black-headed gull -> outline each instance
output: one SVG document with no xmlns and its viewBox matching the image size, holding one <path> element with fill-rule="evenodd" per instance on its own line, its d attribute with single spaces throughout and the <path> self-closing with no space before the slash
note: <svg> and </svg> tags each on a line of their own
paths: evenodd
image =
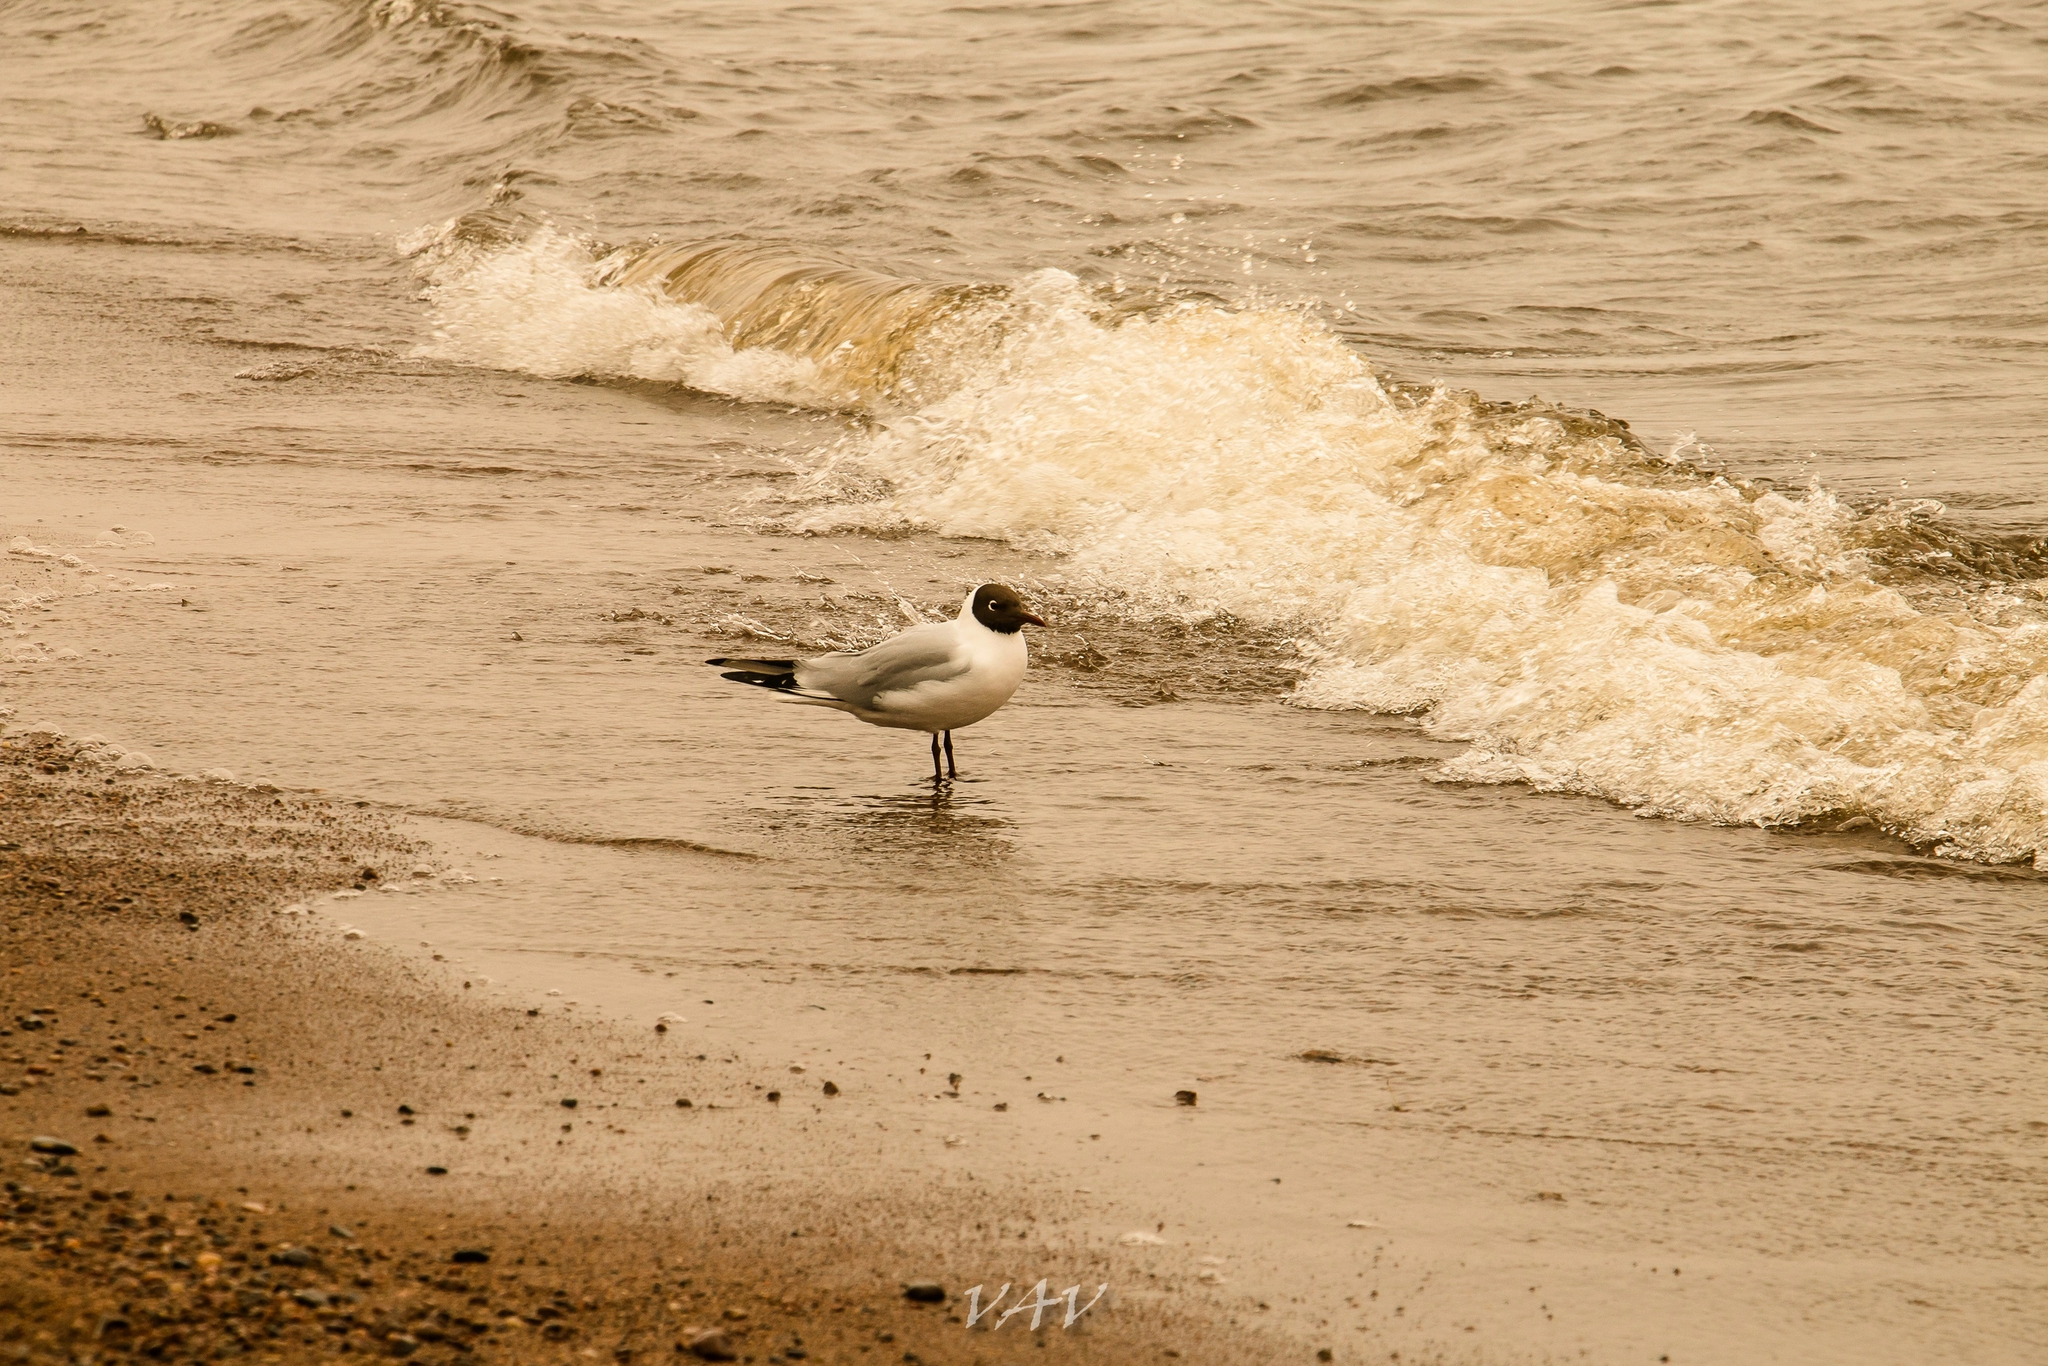
<svg viewBox="0 0 2048 1366">
<path fill-rule="evenodd" d="M 939 780 L 942 739 L 946 776 L 956 776 L 951 732 L 990 716 L 1012 697 L 1027 670 L 1027 650 L 1021 627 L 1046 623 L 1026 608 L 1017 592 L 1003 584 L 985 584 L 970 592 L 954 621 L 918 625 L 865 650 L 832 653 L 805 659 L 713 658 L 706 663 L 731 670 L 721 676 L 729 680 L 775 690 L 784 700 L 842 710 L 869 724 L 931 733 L 935 781 Z"/>
</svg>

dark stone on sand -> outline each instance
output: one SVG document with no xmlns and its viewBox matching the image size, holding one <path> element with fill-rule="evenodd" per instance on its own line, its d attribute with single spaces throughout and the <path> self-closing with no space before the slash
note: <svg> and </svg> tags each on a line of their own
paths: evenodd
<svg viewBox="0 0 2048 1366">
<path fill-rule="evenodd" d="M 425 1170 L 427 1174 L 437 1176 L 447 1175 L 448 1171 L 445 1166 L 428 1166 Z"/>
<path fill-rule="evenodd" d="M 397 1108 L 397 1112 L 401 1115 L 410 1116 L 416 1113 L 409 1105 L 401 1104 Z"/>
<path fill-rule="evenodd" d="M 766 1095 L 766 1099 L 772 1103 L 779 1103 L 782 1094 L 778 1091 L 769 1091 Z"/>
<path fill-rule="evenodd" d="M 33 1152 L 56 1157 L 75 1156 L 79 1151 L 74 1145 L 57 1138 L 45 1136 L 38 1136 L 31 1139 L 30 1147 Z"/>
<path fill-rule="evenodd" d="M 678 1098 L 675 1103 L 677 1108 L 693 1108 L 693 1104 L 691 1100 L 687 1098 Z"/>
<path fill-rule="evenodd" d="M 943 1303 L 946 1298 L 946 1293 L 941 1283 L 930 1281 L 919 1281 L 906 1284 L 904 1291 L 904 1298 L 913 1302 L 926 1303 Z"/>
<path fill-rule="evenodd" d="M 455 1250 L 451 1256 L 451 1262 L 458 1264 L 484 1264 L 490 1262 L 490 1254 L 487 1250 L 472 1248 Z"/>
<path fill-rule="evenodd" d="M 1190 1107 L 1196 1106 L 1198 1102 L 1198 1094 L 1191 1090 L 1180 1090 L 1175 1092 L 1174 1099 L 1178 1105 Z"/>
<path fill-rule="evenodd" d="M 328 1296 L 322 1291 L 307 1289 L 295 1292 L 292 1297 L 295 1302 L 305 1307 L 317 1309 L 327 1306 L 330 1301 Z"/>
<path fill-rule="evenodd" d="M 578 1102 L 576 1098 L 563 1098 L 560 1102 L 561 1107 L 568 1109 L 573 1109 L 577 1108 Z"/>
<path fill-rule="evenodd" d="M 823 1085 L 823 1093 L 827 1096 L 836 1096 L 840 1094 L 840 1089 L 833 1081 L 826 1081 Z"/>
<path fill-rule="evenodd" d="M 109 1117 L 112 1112 L 109 1106 L 102 1104 L 97 1104 L 86 1108 L 85 1113 L 87 1117 Z"/>
<path fill-rule="evenodd" d="M 420 1340 L 407 1333 L 393 1333 L 385 1339 L 386 1348 L 392 1356 L 401 1358 L 409 1356 L 419 1348 Z"/>
<path fill-rule="evenodd" d="M 301 1247 L 287 1247 L 270 1255 L 269 1260 L 273 1265 L 283 1265 L 302 1268 L 310 1265 L 314 1259 L 310 1251 Z"/>
<path fill-rule="evenodd" d="M 178 919 L 189 928 L 197 930 L 199 924 L 199 917 L 191 911 L 180 911 Z"/>
<path fill-rule="evenodd" d="M 203 1075 L 215 1075 L 218 1069 L 209 1064 L 196 1064 L 192 1070 Z"/>
<path fill-rule="evenodd" d="M 337 1224 L 330 1226 L 328 1231 L 332 1237 L 351 1240 L 356 1236 L 351 1229 Z"/>
<path fill-rule="evenodd" d="M 730 1336 L 720 1329 L 710 1329 L 693 1334 L 677 1346 L 702 1360 L 724 1362 L 737 1360 L 738 1355 Z"/>
</svg>

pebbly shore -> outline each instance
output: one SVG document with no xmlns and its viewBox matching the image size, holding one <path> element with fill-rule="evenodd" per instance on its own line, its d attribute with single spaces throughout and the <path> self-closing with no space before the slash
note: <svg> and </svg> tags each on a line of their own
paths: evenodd
<svg viewBox="0 0 2048 1366">
<path fill-rule="evenodd" d="M 1061 1331 L 966 1332 L 958 1266 L 1026 1222 L 991 1210 L 987 1192 L 932 1185 L 910 1191 L 838 1178 L 829 1150 L 805 1159 L 771 1149 L 741 1116 L 687 1102 L 717 1062 L 679 1049 L 661 1054 L 600 1024 L 483 1002 L 397 956 L 353 954 L 297 907 L 311 894 L 435 872 L 432 852 L 370 806 L 154 772 L 105 745 L 16 727 L 0 743 L 0 1140 L 7 1162 L 0 1227 L 0 1360 L 39 1363 L 330 1360 L 351 1355 L 434 1363 L 734 1360 L 744 1362 L 1313 1361 L 1312 1353 L 1130 1299 Z M 811 1103 L 837 1104 L 828 1084 Z"/>
</svg>

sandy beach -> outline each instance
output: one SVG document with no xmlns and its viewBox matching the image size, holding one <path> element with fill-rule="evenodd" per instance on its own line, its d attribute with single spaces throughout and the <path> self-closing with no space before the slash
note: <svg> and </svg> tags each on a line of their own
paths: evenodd
<svg viewBox="0 0 2048 1366">
<path fill-rule="evenodd" d="M 0 749 L 0 893 L 7 907 L 5 1120 L 11 1208 L 0 1258 L 0 1349 L 21 1362 L 216 1360 L 224 1353 L 295 1362 L 354 1352 L 427 1361 L 729 1360 L 965 1362 L 1008 1360 L 1313 1360 L 1306 1350 L 1127 1293 L 1063 1326 L 1064 1307 L 1029 1334 L 1026 1314 L 995 1335 L 964 1328 L 962 1267 L 1022 1255 L 1096 1280 L 1126 1280 L 1137 1270 L 1108 1248 L 1078 1249 L 1055 1235 L 1059 1203 L 1011 1185 L 877 1172 L 858 1162 L 861 1099 L 819 1077 L 741 1069 L 620 1031 L 523 1010 L 477 1008 L 455 980 L 308 941 L 299 896 L 429 873 L 429 854 L 378 817 L 264 790 L 121 775 L 60 739 L 13 736 Z M 684 1102 L 709 1090 L 752 1092 L 752 1112 Z M 943 1286 L 942 1301 L 905 1298 L 920 1281 Z"/>
</svg>

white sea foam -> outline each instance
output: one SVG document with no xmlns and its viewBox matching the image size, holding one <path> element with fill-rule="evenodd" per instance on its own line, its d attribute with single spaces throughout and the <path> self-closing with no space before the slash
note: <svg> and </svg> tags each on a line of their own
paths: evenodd
<svg viewBox="0 0 2048 1366">
<path fill-rule="evenodd" d="M 423 255 L 435 325 L 432 341 L 419 348 L 419 356 L 554 377 L 589 375 L 664 381 L 747 400 L 811 404 L 824 401 L 814 362 L 761 348 L 736 352 L 726 343 L 720 319 L 706 308 L 672 301 L 651 287 L 611 288 L 599 285 L 608 263 L 580 239 L 546 228 L 511 245 L 488 249 L 471 248 L 444 229 L 439 239 L 408 239 L 401 247 Z"/>
<path fill-rule="evenodd" d="M 1160 317 L 1104 325 L 1072 281 L 1047 272 L 1021 292 L 1036 314 L 979 380 L 833 455 L 812 481 L 821 494 L 851 465 L 890 484 L 878 503 L 827 503 L 801 518 L 811 530 L 895 522 L 1061 548 L 1082 575 L 1156 597 L 1215 605 L 1257 623 L 1300 622 L 1313 633 L 1314 667 L 1293 698 L 1304 706 L 1422 712 L 1436 734 L 1473 742 L 1445 776 L 1597 794 L 1658 814 L 1711 821 L 1781 823 L 1839 810 L 1870 813 L 1891 829 L 1956 853 L 1998 860 L 2040 856 L 2048 836 L 2048 634 L 2037 613 L 1987 612 L 1976 598 L 1932 616 L 1874 580 L 1853 542 L 1853 515 L 1822 488 L 1795 499 L 1706 479 L 1650 480 L 1614 437 L 1582 438 L 1541 414 L 1505 427 L 1451 394 L 1406 407 L 1390 398 L 1361 358 L 1294 314 L 1186 306 Z"/>
<path fill-rule="evenodd" d="M 1953 855 L 2048 864 L 2048 634 L 2039 606 L 2013 594 L 1952 593 L 1933 609 L 1876 580 L 1862 553 L 1869 527 L 1820 486 L 1789 498 L 1647 461 L 1615 435 L 1533 409 L 1504 417 L 1463 395 L 1393 396 L 1358 354 L 1299 314 L 1187 304 L 1154 316 L 1111 319 L 1071 275 L 1048 270 L 1019 283 L 1003 301 L 1002 345 L 948 394 L 829 451 L 795 494 L 791 525 L 815 531 L 917 527 L 1064 553 L 1071 573 L 1157 603 L 1220 608 L 1255 623 L 1299 627 L 1313 664 L 1291 700 L 1303 706 L 1421 713 L 1432 732 L 1471 743 L 1444 776 L 1594 794 L 1677 819 L 1770 824 L 1854 811 Z M 673 379 L 749 398 L 767 393 L 747 376 L 794 374 L 792 358 L 725 350 L 711 313 L 643 291 L 606 290 L 562 238 L 546 235 L 478 260 L 435 289 L 444 353 L 549 375 L 596 371 Z"/>
</svg>

